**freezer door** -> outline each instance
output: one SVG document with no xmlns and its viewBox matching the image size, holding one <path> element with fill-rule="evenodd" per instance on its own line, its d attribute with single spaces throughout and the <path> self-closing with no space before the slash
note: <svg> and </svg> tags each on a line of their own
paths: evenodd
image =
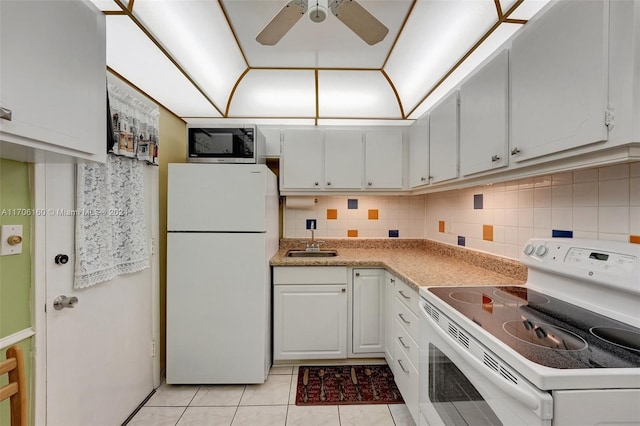
<svg viewBox="0 0 640 426">
<path fill-rule="evenodd" d="M 168 183 L 168 231 L 242 232 L 265 232 L 267 227 L 266 220 L 266 203 L 268 179 L 275 181 L 275 175 L 264 165 L 197 164 L 196 164 L 169 164 Z"/>
<path fill-rule="evenodd" d="M 201 384 L 264 383 L 271 362 L 270 311 L 271 295 L 270 276 L 266 254 L 266 234 L 245 234 L 169 233 L 167 243 L 167 383 L 174 384 Z"/>
</svg>

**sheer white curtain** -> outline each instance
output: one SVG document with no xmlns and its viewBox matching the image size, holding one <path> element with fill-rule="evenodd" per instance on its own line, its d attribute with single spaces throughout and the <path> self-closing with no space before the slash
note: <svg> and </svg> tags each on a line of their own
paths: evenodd
<svg viewBox="0 0 640 426">
<path fill-rule="evenodd" d="M 145 224 L 143 163 L 132 159 L 108 155 L 106 163 L 82 163 L 77 165 L 76 226 L 76 249 L 74 286 L 76 289 L 89 287 L 112 279 L 118 275 L 136 272 L 149 267 L 149 262 Z"/>
</svg>

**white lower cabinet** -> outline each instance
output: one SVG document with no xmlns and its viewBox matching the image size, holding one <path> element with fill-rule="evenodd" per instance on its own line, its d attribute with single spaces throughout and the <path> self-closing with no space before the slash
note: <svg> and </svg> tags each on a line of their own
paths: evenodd
<svg viewBox="0 0 640 426">
<path fill-rule="evenodd" d="M 347 267 L 275 267 L 274 272 L 273 302 L 274 306 L 273 333 L 274 345 L 274 360 L 331 359 L 342 359 L 347 357 Z"/>
<path fill-rule="evenodd" d="M 352 288 L 352 350 L 355 355 L 382 355 L 385 351 L 384 347 L 385 343 L 385 305 L 385 269 L 353 269 Z"/>
<path fill-rule="evenodd" d="M 392 352 L 393 358 L 391 363 L 396 383 L 416 424 L 419 424 L 418 390 L 419 386 L 418 382 L 419 336 L 419 304 L 419 297 L 416 291 L 399 279 L 391 275 L 390 282 L 393 292 L 392 300 L 387 300 L 388 306 L 392 307 L 391 315 L 389 319 L 392 323 Z"/>
</svg>

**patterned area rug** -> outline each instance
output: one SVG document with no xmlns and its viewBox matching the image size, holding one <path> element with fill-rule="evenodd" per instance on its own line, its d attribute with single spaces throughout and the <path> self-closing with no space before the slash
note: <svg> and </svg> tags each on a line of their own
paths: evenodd
<svg viewBox="0 0 640 426">
<path fill-rule="evenodd" d="M 300 366 L 298 372 L 296 400 L 296 405 L 336 405 L 359 404 L 384 404 L 405 403 L 395 383 L 393 374 L 388 365 L 331 366 Z"/>
</svg>

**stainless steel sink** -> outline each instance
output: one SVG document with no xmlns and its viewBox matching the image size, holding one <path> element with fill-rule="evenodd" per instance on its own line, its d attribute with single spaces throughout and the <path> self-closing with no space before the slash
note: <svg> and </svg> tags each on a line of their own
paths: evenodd
<svg viewBox="0 0 640 426">
<path fill-rule="evenodd" d="M 289 250 L 286 254 L 287 257 L 333 257 L 338 256 L 337 250 L 323 250 L 317 251 L 295 250 Z"/>
</svg>

